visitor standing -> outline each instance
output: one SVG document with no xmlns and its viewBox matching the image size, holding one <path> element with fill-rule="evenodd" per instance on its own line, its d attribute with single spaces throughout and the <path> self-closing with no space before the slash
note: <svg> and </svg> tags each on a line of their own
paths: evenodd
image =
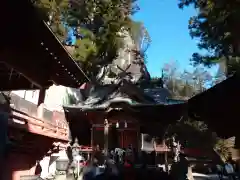
<svg viewBox="0 0 240 180">
<path fill-rule="evenodd" d="M 234 168 L 232 164 L 230 159 L 228 159 L 225 164 L 224 167 L 224 174 L 231 180 L 235 180 L 235 173 Z"/>
<path fill-rule="evenodd" d="M 179 157 L 179 162 L 175 162 L 172 164 L 170 174 L 172 179 L 175 180 L 187 180 L 188 178 L 188 172 L 189 164 L 186 158 L 183 154 L 180 154 Z"/>
<path fill-rule="evenodd" d="M 224 179 L 223 178 L 223 167 L 221 165 L 217 164 L 216 167 L 218 176 L 220 180 Z"/>
</svg>

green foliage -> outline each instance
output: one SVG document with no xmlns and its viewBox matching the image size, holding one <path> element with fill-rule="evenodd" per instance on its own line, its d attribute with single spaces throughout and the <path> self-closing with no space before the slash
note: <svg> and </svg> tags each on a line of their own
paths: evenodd
<svg viewBox="0 0 240 180">
<path fill-rule="evenodd" d="M 216 134 L 211 131 L 204 122 L 200 121 L 196 121 L 191 119 L 187 119 L 175 124 L 171 125 L 166 135 L 167 138 L 175 136 L 177 141 L 178 139 L 180 143 L 183 147 L 192 148 L 196 148 L 204 150 L 210 150 L 214 149 L 223 159 L 228 156 L 229 148 L 227 145 L 225 140 L 218 138 Z M 209 82 L 215 81 L 213 83 L 217 82 L 223 78 L 220 70 L 214 79 L 210 75 L 205 69 L 200 67 L 196 67 L 192 72 L 185 71 L 181 73 L 178 70 L 176 61 L 171 63 L 164 64 L 163 75 L 164 83 L 171 93 L 173 98 L 178 99 L 183 99 L 185 100 L 205 90 L 205 85 Z"/>
<path fill-rule="evenodd" d="M 187 120 L 186 120 L 170 126 L 166 134 L 166 138 L 170 138 L 174 136 L 179 143 L 185 148 L 195 148 L 210 152 L 214 149 L 218 154 L 221 158 L 222 160 L 226 160 L 229 156 L 230 148 L 228 141 L 217 137 L 217 135 L 210 130 L 204 122 L 189 119 Z"/>
<path fill-rule="evenodd" d="M 167 131 L 166 138 L 171 138 L 169 137 L 175 136 L 180 143 L 183 147 L 192 148 L 198 148 L 204 150 L 210 150 L 215 149 L 221 156 L 225 156 L 229 150 L 222 142 L 221 139 L 217 138 L 217 135 L 210 130 L 205 123 L 201 121 L 197 121 L 187 118 L 178 123 L 171 125 Z M 177 99 L 181 99 L 185 100 L 205 90 L 205 86 L 208 82 L 212 82 L 212 78 L 208 72 L 203 68 L 197 67 L 191 72 L 186 71 L 182 72 L 178 71 L 177 62 L 172 62 L 164 65 L 163 72 L 163 77 L 164 83 L 172 95 L 172 98 Z M 220 78 L 221 77 L 219 73 Z"/>
<path fill-rule="evenodd" d="M 36 0 L 35 4 L 39 9 L 41 15 L 50 26 L 53 31 L 62 42 L 66 41 L 69 29 L 73 30 L 76 38 L 75 49 L 71 52 L 74 59 L 81 64 L 82 69 L 89 75 L 89 77 L 94 79 L 100 67 L 112 62 L 118 54 L 118 50 L 123 44 L 123 37 L 118 34 L 124 29 L 130 31 L 134 24 L 130 17 L 134 13 L 139 9 L 136 3 L 136 0 L 81 0 L 72 1 L 68 0 L 55 0 L 51 1 L 47 0 Z"/>
<path fill-rule="evenodd" d="M 201 55 L 197 53 L 193 54 L 192 60 L 195 65 L 201 63 L 205 65 L 210 66 L 224 60 L 228 68 L 228 74 L 232 74 L 234 72 L 239 70 L 239 61 L 237 61 L 240 54 L 240 34 L 239 36 L 240 28 L 240 1 L 236 0 L 228 1 L 230 0 L 179 0 L 179 7 L 184 8 L 185 6 L 194 5 L 198 12 L 197 16 L 190 17 L 189 25 L 190 35 L 194 38 L 200 39 L 198 45 L 200 49 L 205 49 L 210 53 L 207 55 Z"/>
<path fill-rule="evenodd" d="M 190 148 L 199 148 L 207 150 L 213 148 L 216 141 L 214 134 L 208 129 L 206 124 L 204 122 L 191 120 L 186 120 L 188 121 L 183 121 L 171 126 L 168 131 L 167 134 L 168 138 L 169 137 L 175 136 L 176 140 L 178 140 L 183 147 Z"/>
<path fill-rule="evenodd" d="M 67 12 L 68 4 L 68 0 L 37 0 L 35 1 L 34 2 L 35 6 L 38 7 L 39 13 L 43 20 L 44 19 L 46 21 L 51 28 L 55 34 L 60 40 L 62 42 L 66 41 L 68 30 L 63 24 Z"/>
<path fill-rule="evenodd" d="M 116 0 L 112 1 L 106 0 L 102 1 L 88 0 L 82 0 L 80 1 L 72 1 L 69 9 L 68 10 L 67 24 L 75 29 L 75 34 L 78 39 L 76 45 L 75 53 L 73 54 L 75 59 L 83 64 L 91 72 L 91 76 L 94 77 L 98 71 L 98 67 L 112 62 L 116 57 L 119 49 L 122 45 L 122 38 L 119 34 L 124 26 L 128 30 L 130 21 L 129 15 L 131 15 L 135 9 L 134 4 L 135 1 L 125 0 Z M 82 32 L 82 30 L 92 35 L 88 36 Z"/>
</svg>

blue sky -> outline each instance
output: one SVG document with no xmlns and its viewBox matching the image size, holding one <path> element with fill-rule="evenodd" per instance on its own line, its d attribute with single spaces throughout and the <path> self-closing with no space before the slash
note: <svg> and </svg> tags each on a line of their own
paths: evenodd
<svg viewBox="0 0 240 180">
<path fill-rule="evenodd" d="M 150 73 L 152 77 L 161 75 L 161 69 L 165 63 L 176 61 L 178 65 L 181 70 L 188 70 L 192 69 L 189 59 L 194 52 L 199 52 L 196 40 L 192 39 L 189 34 L 188 25 L 188 21 L 191 16 L 196 14 L 195 9 L 190 7 L 183 10 L 179 9 L 177 5 L 177 0 L 137 0 L 140 7 L 140 11 L 134 15 L 133 19 L 143 22 L 149 33 L 151 37 L 152 42 L 147 52 L 148 59 L 147 60 L 147 66 Z M 216 70 L 211 70 L 212 72 Z"/>
</svg>

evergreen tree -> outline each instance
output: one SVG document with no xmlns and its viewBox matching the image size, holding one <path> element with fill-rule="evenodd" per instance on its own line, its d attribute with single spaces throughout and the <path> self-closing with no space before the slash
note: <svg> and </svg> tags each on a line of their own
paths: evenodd
<svg viewBox="0 0 240 180">
<path fill-rule="evenodd" d="M 73 57 L 81 66 L 91 79 L 95 77 L 101 67 L 112 62 L 118 54 L 119 48 L 123 45 L 122 41 L 123 37 L 119 34 L 124 30 L 131 31 L 133 30 L 133 22 L 130 17 L 134 13 L 139 9 L 136 4 L 136 0 L 103 0 L 99 1 L 93 0 L 55 0 L 51 1 L 45 0 L 36 0 L 35 5 L 39 8 L 39 12 L 55 33 L 61 40 L 64 43 L 68 42 L 75 47 L 71 53 Z M 74 42 L 69 42 L 68 34 L 69 30 L 73 31 L 73 35 L 77 40 Z M 147 34 L 145 30 L 145 36 Z"/>
<path fill-rule="evenodd" d="M 194 38 L 200 39 L 198 45 L 200 49 L 204 49 L 210 52 L 206 55 L 202 55 L 198 53 L 194 53 L 192 58 L 193 64 L 197 64 L 201 63 L 207 66 L 210 66 L 219 62 L 224 61 L 227 67 L 227 74 L 231 74 L 239 70 L 240 66 L 239 62 L 240 50 L 240 34 L 239 36 L 240 28 L 240 1 L 236 0 L 179 0 L 179 7 L 182 8 L 186 6 L 193 5 L 197 10 L 197 15 L 192 17 L 189 22 L 190 35 Z"/>
<path fill-rule="evenodd" d="M 34 3 L 34 5 L 38 8 L 39 12 L 39 14 L 43 20 L 45 20 L 52 30 L 62 43 L 64 43 L 67 38 L 68 30 L 68 29 L 64 24 L 67 13 L 68 5 L 68 0 L 35 0 Z"/>
</svg>

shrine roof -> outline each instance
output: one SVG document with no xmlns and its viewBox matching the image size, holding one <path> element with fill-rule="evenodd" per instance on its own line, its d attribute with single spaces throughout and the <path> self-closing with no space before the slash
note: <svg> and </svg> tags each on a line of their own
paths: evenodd
<svg viewBox="0 0 240 180">
<path fill-rule="evenodd" d="M 94 91 L 90 94 L 89 98 L 85 101 L 76 105 L 69 106 L 65 106 L 64 109 L 66 113 L 76 114 L 82 112 L 90 112 L 97 113 L 99 112 L 107 114 L 110 116 L 115 111 L 123 111 L 138 119 L 141 124 L 152 123 L 158 122 L 164 125 L 175 122 L 181 119 L 186 112 L 187 108 L 187 103 L 184 101 L 177 101 L 165 100 L 165 103 L 157 104 L 155 100 L 150 98 L 146 98 L 147 95 L 139 88 L 135 85 L 124 82 L 123 84 L 119 85 L 114 84 L 109 86 L 104 86 L 96 87 Z"/>
<path fill-rule="evenodd" d="M 25 89 L 37 89 L 39 88 L 22 74 L 17 71 L 5 63 L 0 61 L 0 76 L 1 82 L 0 91 L 18 90 Z"/>
<path fill-rule="evenodd" d="M 226 137 L 230 137 L 238 134 L 239 130 L 239 118 L 240 88 L 240 74 L 236 74 L 209 89 L 204 92 L 197 95 L 188 100 L 188 112 L 189 116 L 195 119 L 204 121 L 208 124 L 209 128 L 216 132 L 219 136 Z"/>
<path fill-rule="evenodd" d="M 117 101 L 113 101 L 106 106 L 104 108 L 103 106 L 96 108 L 91 108 L 71 106 L 64 107 L 65 112 L 70 113 L 88 112 L 92 112 L 96 113 L 100 111 L 100 112 L 108 114 L 110 114 L 113 110 L 122 111 L 129 114 L 137 119 L 140 124 L 144 126 L 147 125 L 151 125 L 151 126 L 157 123 L 156 128 L 159 125 L 163 127 L 165 127 L 169 125 L 170 124 L 175 123 L 183 119 L 187 111 L 187 104 L 185 103 L 171 104 L 152 104 L 134 103 L 136 104 L 131 103 L 128 99 L 124 100 L 125 99 L 120 99 Z M 160 129 L 158 127 L 158 129 L 156 132 Z"/>
<path fill-rule="evenodd" d="M 30 89 L 43 88 L 47 88 L 54 83 L 55 84 L 67 86 L 76 88 L 80 87 L 82 83 L 89 80 L 82 70 L 72 58 L 48 26 L 39 16 L 30 1 L 26 0 L 22 1 L 4 0 L 0 8 L 0 15 L 5 17 L 2 22 L 4 28 L 1 29 L 1 33 L 4 34 L 0 45 L 1 49 L 0 57 L 2 62 L 8 66 L 9 68 L 4 71 L 1 71 L 0 78 L 4 82 L 0 89 L 3 90 Z"/>
<path fill-rule="evenodd" d="M 153 99 L 145 94 L 142 90 L 135 85 L 124 80 L 123 81 L 123 82 L 119 84 L 115 84 L 103 85 L 93 86 L 91 91 L 90 92 L 88 97 L 85 101 L 73 106 L 66 106 L 65 109 L 78 109 L 84 111 L 106 110 L 109 108 L 114 107 L 118 108 L 117 107 L 121 108 L 122 105 L 127 104 L 149 103 L 155 103 L 154 99 Z"/>
</svg>

